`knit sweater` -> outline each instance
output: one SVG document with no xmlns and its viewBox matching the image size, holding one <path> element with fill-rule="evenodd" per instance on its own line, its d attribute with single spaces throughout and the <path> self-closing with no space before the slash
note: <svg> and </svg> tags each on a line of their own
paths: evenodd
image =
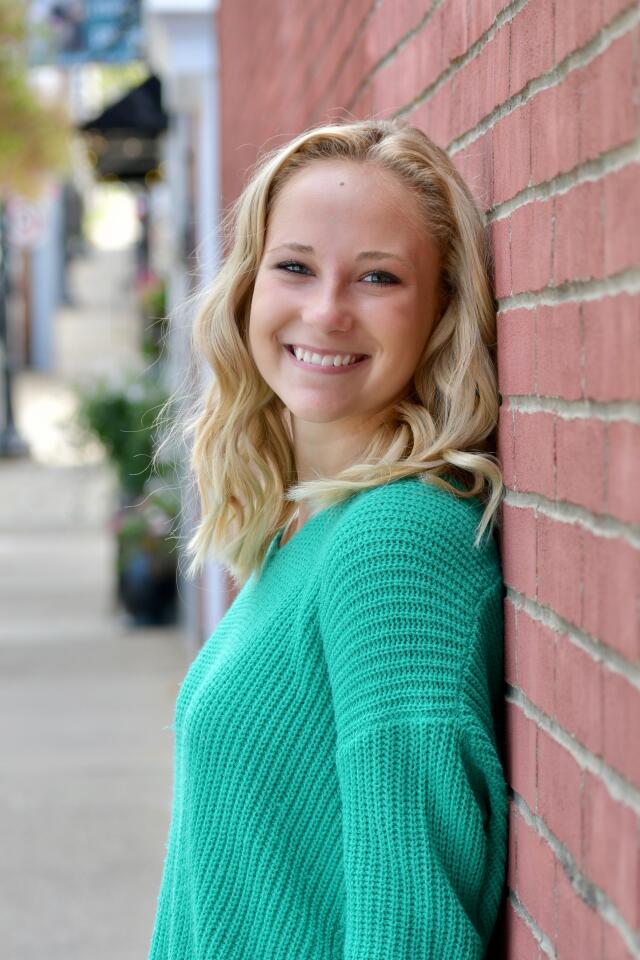
<svg viewBox="0 0 640 960">
<path fill-rule="evenodd" d="M 475 549 L 472 541 L 483 509 L 476 498 L 464 500 L 412 476 L 361 492 L 314 515 L 281 547 L 282 529 L 270 543 L 260 577 L 252 574 L 188 669 L 174 706 L 175 754 L 172 814 L 148 960 L 478 960 L 485 954 L 503 892 L 507 847 L 507 792 L 496 738 L 502 689 L 502 579 L 494 536 Z"/>
</svg>

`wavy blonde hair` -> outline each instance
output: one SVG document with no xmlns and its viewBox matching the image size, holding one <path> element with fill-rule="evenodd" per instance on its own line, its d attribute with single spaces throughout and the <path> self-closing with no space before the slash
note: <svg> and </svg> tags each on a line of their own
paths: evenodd
<svg viewBox="0 0 640 960">
<path fill-rule="evenodd" d="M 495 368 L 495 304 L 490 283 L 491 265 L 483 215 L 447 153 L 416 128 L 401 119 L 368 119 L 314 126 L 258 160 L 245 187 L 223 220 L 222 230 L 229 248 L 220 271 L 205 293 L 191 332 L 192 363 L 204 357 L 213 375 L 180 429 L 193 439 L 188 457 L 200 505 L 200 518 L 185 550 L 191 559 L 186 574 L 193 577 L 209 555 L 223 564 L 239 585 L 260 571 L 269 544 L 278 530 L 293 517 L 298 501 L 308 502 L 310 515 L 367 488 L 415 474 L 461 498 L 478 497 L 485 507 L 474 539 L 477 547 L 486 528 L 492 533 L 503 492 L 500 463 L 491 450 L 500 407 Z M 392 173 L 418 197 L 426 229 L 435 240 L 440 254 L 439 313 L 405 396 L 392 406 L 374 433 L 360 460 L 332 477 L 298 482 L 290 426 L 283 402 L 262 379 L 248 350 L 248 325 L 254 282 L 262 256 L 269 214 L 283 186 L 295 172 L 310 163 L 332 159 L 374 164 Z M 460 488 L 449 483 L 443 475 L 459 480 Z"/>
</svg>

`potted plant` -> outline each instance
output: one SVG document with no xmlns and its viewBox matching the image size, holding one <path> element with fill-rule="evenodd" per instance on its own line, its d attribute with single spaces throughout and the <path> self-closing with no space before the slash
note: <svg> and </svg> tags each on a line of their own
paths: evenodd
<svg viewBox="0 0 640 960">
<path fill-rule="evenodd" d="M 141 625 L 174 623 L 176 619 L 176 598 L 177 552 L 172 534 L 179 511 L 179 502 L 175 493 L 168 489 L 159 488 L 130 504 L 121 506 L 113 518 L 112 527 L 117 543 L 117 591 L 120 601 L 135 623 Z"/>
<path fill-rule="evenodd" d="M 167 399 L 167 394 L 156 377 L 146 374 L 114 379 L 101 378 L 93 387 L 79 387 L 76 422 L 85 438 L 96 438 L 104 449 L 118 479 L 119 503 L 111 524 L 117 546 L 117 598 L 137 624 L 161 624 L 175 621 L 177 585 L 177 551 L 170 535 L 179 515 L 180 505 L 176 489 L 176 464 L 169 462 L 158 463 L 153 471 L 153 458 L 157 429 L 156 415 Z"/>
</svg>

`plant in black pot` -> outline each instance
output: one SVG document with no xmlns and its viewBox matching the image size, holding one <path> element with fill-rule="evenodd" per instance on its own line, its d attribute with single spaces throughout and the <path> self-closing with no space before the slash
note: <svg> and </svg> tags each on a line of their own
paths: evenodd
<svg viewBox="0 0 640 960">
<path fill-rule="evenodd" d="M 159 488 L 133 503 L 121 507 L 114 517 L 112 526 L 117 542 L 117 575 L 118 595 L 125 609 L 136 624 L 143 625 L 175 623 L 176 617 L 177 583 L 177 552 L 172 534 L 180 507 L 177 496 L 171 490 Z"/>
<path fill-rule="evenodd" d="M 176 479 L 176 464 L 165 461 L 157 464 L 153 473 L 153 457 L 158 429 L 156 415 L 167 399 L 166 392 L 157 378 L 146 373 L 117 380 L 101 379 L 95 386 L 78 388 L 77 422 L 85 436 L 98 439 L 117 475 L 119 487 L 119 504 L 112 521 L 112 530 L 116 538 L 117 552 L 116 582 L 118 599 L 136 624 L 163 624 L 175 622 L 177 589 L 177 553 L 174 539 L 169 538 L 180 511 Z"/>
</svg>

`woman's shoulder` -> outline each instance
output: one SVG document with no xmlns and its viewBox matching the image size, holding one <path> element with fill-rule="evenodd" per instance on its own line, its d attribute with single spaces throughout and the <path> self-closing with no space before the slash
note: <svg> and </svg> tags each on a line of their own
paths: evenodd
<svg viewBox="0 0 640 960">
<path fill-rule="evenodd" d="M 459 574 L 466 571 L 484 581 L 500 577 L 497 547 L 494 534 L 485 532 L 477 548 L 474 543 L 484 506 L 476 496 L 463 498 L 437 485 L 423 475 L 402 478 L 361 491 L 344 503 L 331 532 L 329 550 L 334 569 L 356 562 L 363 565 L 369 560 L 378 559 L 389 564 L 413 564 L 416 570 L 428 568 L 430 575 L 448 576 L 455 569 Z M 454 486 L 462 490 L 462 485 L 454 482 Z"/>
<path fill-rule="evenodd" d="M 379 537 L 404 531 L 420 538 L 427 529 L 439 528 L 444 532 L 467 536 L 475 530 L 482 515 L 482 505 L 476 496 L 463 498 L 433 482 L 427 474 L 402 478 L 361 491 L 345 503 L 339 525 L 343 531 L 358 529 L 363 533 L 370 529 Z M 462 485 L 454 480 L 452 484 L 462 491 Z"/>
</svg>

